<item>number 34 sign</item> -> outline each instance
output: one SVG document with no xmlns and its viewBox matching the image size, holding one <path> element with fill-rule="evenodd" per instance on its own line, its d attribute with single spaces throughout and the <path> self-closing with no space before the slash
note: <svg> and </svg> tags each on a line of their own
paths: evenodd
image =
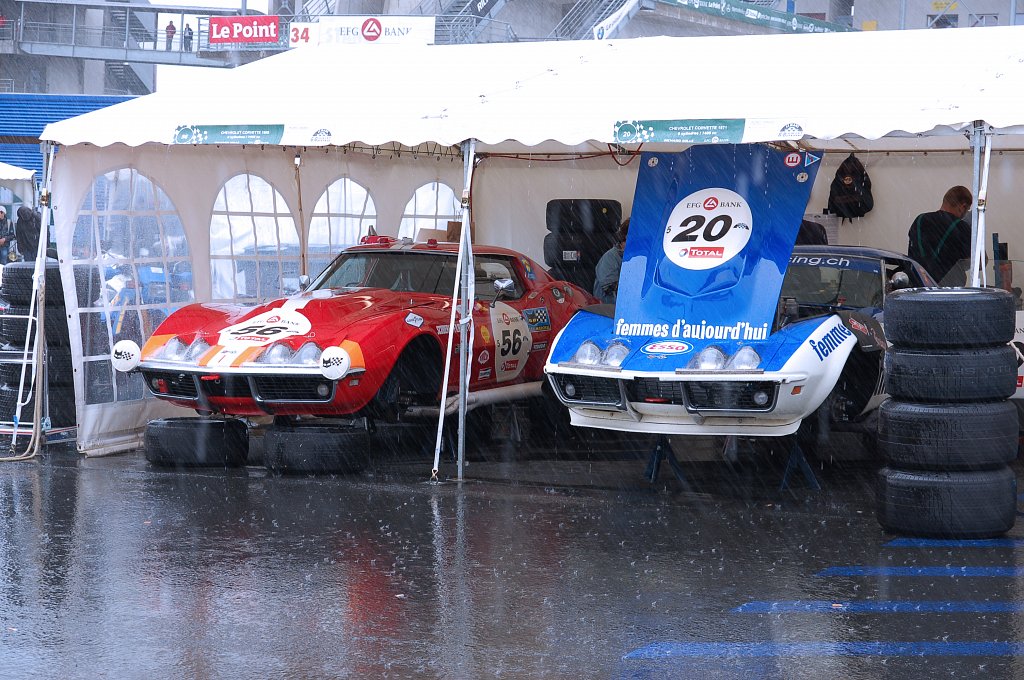
<svg viewBox="0 0 1024 680">
<path fill-rule="evenodd" d="M 752 226 L 752 214 L 748 203 L 742 196 L 730 190 L 722 188 L 708 188 L 691 194 L 678 203 L 671 212 L 664 232 L 663 247 L 667 258 L 680 267 L 691 270 L 705 270 L 714 268 L 730 260 L 742 251 L 750 239 Z"/>
</svg>

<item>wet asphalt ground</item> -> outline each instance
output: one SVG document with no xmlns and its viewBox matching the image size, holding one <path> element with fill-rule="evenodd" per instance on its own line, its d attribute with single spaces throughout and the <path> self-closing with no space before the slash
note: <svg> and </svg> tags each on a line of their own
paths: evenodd
<svg viewBox="0 0 1024 680">
<path fill-rule="evenodd" d="M 1002 539 L 983 541 L 916 540 L 885 534 L 874 517 L 875 460 L 812 465 L 822 488 L 816 492 L 798 475 L 780 490 L 785 459 L 780 453 L 744 452 L 736 462 L 684 460 L 685 487 L 666 466 L 654 484 L 643 478 L 648 442 L 596 438 L 575 448 L 537 449 L 499 442 L 466 469 L 466 482 L 429 483 L 430 456 L 382 452 L 373 468 L 360 474 L 310 477 L 274 476 L 257 466 L 234 470 L 153 468 L 137 453 L 88 460 L 71 451 L 49 450 L 40 461 L 0 464 L 0 678 L 1024 678 L 1024 523 Z M 442 478 L 453 476 L 457 468 L 445 461 Z"/>
</svg>

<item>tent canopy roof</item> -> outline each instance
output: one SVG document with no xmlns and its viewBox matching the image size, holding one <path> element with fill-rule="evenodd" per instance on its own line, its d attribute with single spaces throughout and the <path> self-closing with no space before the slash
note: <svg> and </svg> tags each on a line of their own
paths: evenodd
<svg viewBox="0 0 1024 680">
<path fill-rule="evenodd" d="M 513 140 L 518 145 L 575 147 L 616 142 L 616 124 L 623 121 L 746 120 L 745 142 L 778 139 L 780 125 L 820 141 L 848 137 L 871 140 L 894 134 L 906 136 L 954 132 L 979 119 L 1007 132 L 1024 124 L 1024 26 L 965 29 L 680 38 L 664 37 L 615 40 L 435 46 L 351 45 L 299 48 L 228 71 L 198 70 L 188 89 L 170 89 L 47 126 L 41 138 L 61 144 L 128 145 L 243 141 L 298 146 L 396 143 L 413 148 L 429 142 L 449 146 L 474 137 L 488 151 Z"/>
</svg>

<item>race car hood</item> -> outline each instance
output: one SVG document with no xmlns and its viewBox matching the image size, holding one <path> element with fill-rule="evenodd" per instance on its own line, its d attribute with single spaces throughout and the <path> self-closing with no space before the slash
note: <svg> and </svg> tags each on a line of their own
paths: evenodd
<svg viewBox="0 0 1024 680">
<path fill-rule="evenodd" d="M 366 321 L 389 314 L 407 312 L 413 308 L 443 307 L 445 302 L 433 296 L 370 288 L 347 291 L 320 290 L 307 292 L 254 307 L 242 307 L 231 305 L 193 305 L 180 310 L 167 319 L 156 334 L 175 334 L 198 333 L 219 343 L 229 341 L 228 335 L 236 341 L 243 340 L 256 344 L 298 336 L 305 336 L 314 331 L 317 338 L 329 340 L 345 333 L 347 329 L 359 326 L 370 328 Z"/>
<path fill-rule="evenodd" d="M 624 255 L 615 312 L 615 333 L 624 338 L 653 337 L 690 343 L 699 347 L 710 342 L 742 343 L 766 339 L 774 321 L 783 279 L 821 157 L 806 152 L 782 151 L 762 145 L 696 145 L 681 153 L 643 153 Z"/>
</svg>

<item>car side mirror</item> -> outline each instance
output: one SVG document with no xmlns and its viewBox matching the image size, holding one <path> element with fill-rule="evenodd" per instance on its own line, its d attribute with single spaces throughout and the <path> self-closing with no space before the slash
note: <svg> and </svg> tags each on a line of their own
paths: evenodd
<svg viewBox="0 0 1024 680">
<path fill-rule="evenodd" d="M 890 282 L 891 290 L 898 290 L 910 287 L 910 281 L 909 276 L 904 272 L 900 271 L 896 273 L 891 277 Z"/>
<path fill-rule="evenodd" d="M 494 281 L 495 296 L 491 303 L 492 308 L 499 298 L 510 296 L 515 292 L 515 283 L 513 279 L 507 278 L 502 278 Z"/>
<path fill-rule="evenodd" d="M 309 287 L 310 283 L 310 277 L 304 274 L 299 276 L 299 290 L 304 291 Z"/>
</svg>

